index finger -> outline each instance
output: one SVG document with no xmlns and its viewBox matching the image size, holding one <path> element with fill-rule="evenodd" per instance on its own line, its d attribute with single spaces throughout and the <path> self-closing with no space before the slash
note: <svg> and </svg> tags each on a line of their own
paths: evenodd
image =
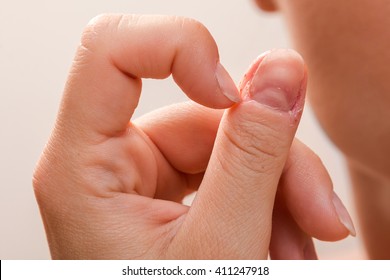
<svg viewBox="0 0 390 280">
<path fill-rule="evenodd" d="M 85 132 L 95 132 L 108 136 L 117 135 L 125 130 L 138 102 L 141 89 L 141 78 L 166 78 L 172 73 L 175 81 L 191 99 L 206 106 L 216 108 L 225 108 L 229 107 L 239 100 L 238 90 L 227 72 L 219 62 L 218 50 L 214 40 L 205 27 L 194 20 L 184 18 L 163 16 L 107 15 L 103 15 L 91 21 L 84 32 L 66 88 L 59 116 L 60 120 Z"/>
</svg>

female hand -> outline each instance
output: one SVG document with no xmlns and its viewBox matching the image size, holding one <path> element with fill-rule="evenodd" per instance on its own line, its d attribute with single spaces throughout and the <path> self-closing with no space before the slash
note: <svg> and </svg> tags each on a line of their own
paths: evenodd
<svg viewBox="0 0 390 280">
<path fill-rule="evenodd" d="M 54 131 L 34 174 L 34 186 L 53 258 L 72 259 L 200 258 L 204 259 L 267 258 L 270 246 L 272 218 L 277 188 L 280 180 L 281 185 L 278 203 L 280 211 L 275 211 L 275 224 L 271 250 L 277 258 L 315 258 L 311 237 L 333 240 L 345 237 L 351 230 L 349 217 L 333 194 L 330 181 L 319 160 L 304 146 L 298 142 L 290 149 L 303 107 L 306 82 L 306 73 L 302 59 L 293 51 L 275 51 L 259 58 L 252 66 L 245 77 L 239 94 L 229 75 L 219 63 L 217 47 L 209 32 L 200 24 L 192 20 L 174 17 L 159 17 L 107 15 L 94 19 L 85 30 L 66 88 Z M 141 89 L 141 78 L 164 78 L 172 74 L 177 83 L 191 99 L 211 109 L 190 102 L 156 112 L 137 121 L 129 121 L 137 105 Z M 199 190 L 191 208 L 180 203 L 184 196 L 194 190 Z M 309 173 L 314 180 L 306 181 Z M 230 108 L 223 112 L 215 108 Z"/>
</svg>

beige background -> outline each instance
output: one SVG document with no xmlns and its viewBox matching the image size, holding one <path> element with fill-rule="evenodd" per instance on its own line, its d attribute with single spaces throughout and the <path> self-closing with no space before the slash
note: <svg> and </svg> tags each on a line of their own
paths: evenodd
<svg viewBox="0 0 390 280">
<path fill-rule="evenodd" d="M 43 148 L 52 128 L 65 80 L 83 28 L 90 19 L 98 14 L 107 12 L 184 15 L 198 19 L 208 27 L 218 43 L 222 61 L 237 82 L 252 60 L 262 52 L 271 48 L 289 47 L 290 43 L 281 18 L 277 15 L 262 14 L 250 0 L 211 0 L 141 0 L 82 1 L 70 0 L 66 1 L 38 0 L 33 1 L 11 0 L 0 0 L 0 120 L 1 124 L 0 153 L 0 259 L 45 259 L 50 257 L 47 246 L 43 229 L 31 184 L 31 178 L 34 166 Z M 336 190 L 353 214 L 353 206 L 350 201 L 349 184 L 341 157 L 324 136 L 318 127 L 309 108 L 307 107 L 297 136 L 320 155 L 333 178 Z M 169 79 L 165 81 L 145 81 L 144 92 L 136 116 L 161 106 L 186 99 Z M 361 256 L 361 247 L 359 239 L 350 238 L 333 244 L 319 242 L 318 249 L 321 258 L 353 258 Z"/>
</svg>

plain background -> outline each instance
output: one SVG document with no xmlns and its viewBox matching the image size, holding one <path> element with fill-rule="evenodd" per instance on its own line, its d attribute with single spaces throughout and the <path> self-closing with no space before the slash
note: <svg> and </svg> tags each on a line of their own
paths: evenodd
<svg viewBox="0 0 390 280">
<path fill-rule="evenodd" d="M 221 60 L 237 83 L 253 59 L 266 50 L 274 48 L 286 48 L 291 46 L 282 17 L 277 14 L 268 14 L 260 12 L 251 0 L 211 0 L 115 0 L 107 1 L 73 0 L 63 1 L 41 0 L 32 1 L 12 0 L 0 0 L 0 120 L 1 124 L 0 153 L 0 259 L 46 259 L 50 257 L 37 205 L 34 197 L 31 180 L 34 167 L 52 129 L 64 85 L 81 32 L 90 19 L 99 14 L 109 12 L 145 14 L 162 14 L 188 16 L 199 20 L 210 30 L 219 46 Z M 346 170 L 342 158 L 325 136 L 317 124 L 309 107 L 307 105 L 297 136 L 320 156 L 332 177 L 336 191 L 345 203 L 354 218 L 355 217 Z M 145 81 L 143 93 L 139 107 L 136 112 L 136 117 L 159 107 L 187 99 L 174 84 L 171 79 L 162 81 Z M 318 251 L 320 258 L 362 258 L 362 247 L 360 239 L 350 237 L 343 241 L 334 243 L 317 242 Z"/>
</svg>

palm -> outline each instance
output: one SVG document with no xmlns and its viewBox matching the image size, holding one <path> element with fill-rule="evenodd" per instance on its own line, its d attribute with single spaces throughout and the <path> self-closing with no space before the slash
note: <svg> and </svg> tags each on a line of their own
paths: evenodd
<svg viewBox="0 0 390 280">
<path fill-rule="evenodd" d="M 96 154 L 108 158 L 100 159 L 100 164 L 113 171 L 101 182 L 110 182 L 100 188 L 105 188 L 106 196 L 110 198 L 106 203 L 102 204 L 100 216 L 95 225 L 101 229 L 99 233 L 94 228 L 94 235 L 98 237 L 100 243 L 103 239 L 106 244 L 116 244 L 112 230 L 120 229 L 123 237 L 121 244 L 126 250 L 121 250 L 122 256 L 115 255 L 115 258 L 154 258 L 163 256 L 150 255 L 146 252 L 163 252 L 163 250 L 150 250 L 151 246 L 162 247 L 166 245 L 181 222 L 178 218 L 188 211 L 188 207 L 180 203 L 184 196 L 193 191 L 198 185 L 203 174 L 186 174 L 174 168 L 167 160 L 158 148 L 144 132 L 134 125 L 130 124 L 126 132 L 118 137 L 110 138 L 102 144 Z M 105 250 L 105 254 L 110 252 L 117 254 L 119 249 L 114 246 L 109 251 Z M 177 147 L 180 143 L 171 143 Z M 99 257 L 106 258 L 107 255 Z"/>
</svg>

